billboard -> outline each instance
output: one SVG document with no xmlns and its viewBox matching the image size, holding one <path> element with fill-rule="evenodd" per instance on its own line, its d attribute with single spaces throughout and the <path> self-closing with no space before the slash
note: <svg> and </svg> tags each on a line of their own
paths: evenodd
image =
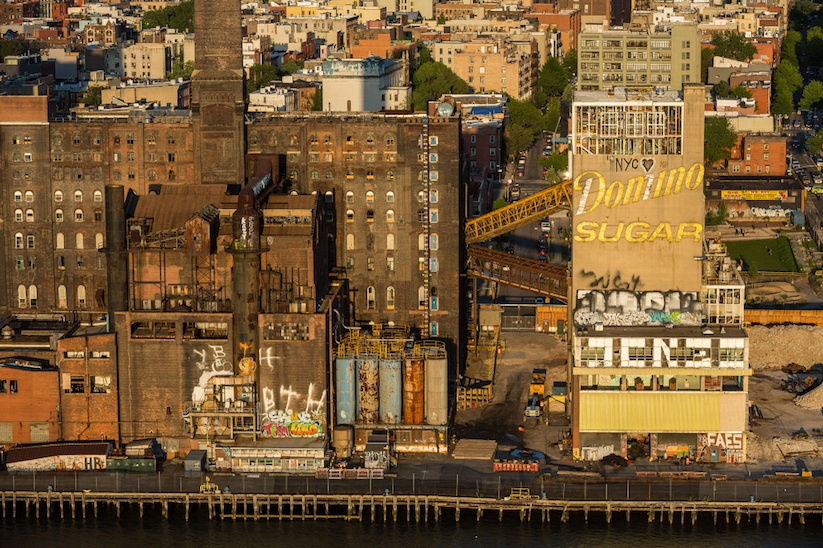
<svg viewBox="0 0 823 548">
<path fill-rule="evenodd" d="M 721 200 L 735 200 L 758 201 L 779 201 L 789 199 L 789 192 L 786 190 L 721 190 Z"/>
</svg>

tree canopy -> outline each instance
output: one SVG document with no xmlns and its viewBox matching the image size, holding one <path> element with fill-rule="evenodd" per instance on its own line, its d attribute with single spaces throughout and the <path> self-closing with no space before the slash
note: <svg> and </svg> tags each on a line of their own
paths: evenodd
<svg viewBox="0 0 823 548">
<path fill-rule="evenodd" d="M 737 143 L 737 135 L 734 129 L 726 118 L 718 118 L 712 117 L 705 120 L 705 135 L 704 158 L 705 163 L 710 166 L 715 164 L 730 157 L 732 147 Z"/>
<path fill-rule="evenodd" d="M 730 86 L 727 81 L 721 81 L 712 88 L 718 98 L 737 98 L 739 99 L 752 97 L 751 93 L 743 86 L 739 85 L 733 89 Z"/>
<path fill-rule="evenodd" d="M 173 80 L 179 78 L 190 79 L 194 68 L 194 61 L 189 61 L 183 62 L 182 59 L 177 59 L 172 65 L 171 70 L 167 72 L 167 79 Z"/>
<path fill-rule="evenodd" d="M 774 91 L 772 105 L 772 112 L 776 114 L 790 115 L 794 110 L 794 95 L 803 87 L 803 82 L 802 77 L 797 66 L 783 58 L 774 71 L 772 78 L 774 85 Z"/>
<path fill-rule="evenodd" d="M 818 154 L 823 150 L 823 132 L 820 132 L 810 138 L 806 139 L 805 143 L 805 147 L 808 153 L 813 155 Z"/>
<path fill-rule="evenodd" d="M 751 59 L 756 55 L 757 51 L 756 47 L 744 36 L 732 31 L 724 31 L 713 35 L 711 42 L 715 50 L 715 55 L 740 61 L 746 61 Z"/>
<path fill-rule="evenodd" d="M 41 50 L 44 46 L 43 44 L 34 40 L 16 39 L 8 39 L 0 38 L 0 61 L 1 63 L 6 56 L 11 56 L 24 54 L 27 52 L 36 52 Z"/>
<path fill-rule="evenodd" d="M 421 65 L 414 74 L 413 81 L 412 106 L 413 110 L 425 110 L 428 101 L 436 100 L 444 94 L 452 93 L 461 94 L 469 93 L 469 87 L 467 83 L 458 77 L 444 64 L 437 62 L 428 62 Z"/>
<path fill-rule="evenodd" d="M 798 106 L 802 109 L 813 109 L 823 106 L 823 83 L 817 80 L 813 80 L 804 87 L 802 97 L 799 102 Z"/>
<path fill-rule="evenodd" d="M 270 82 L 278 78 L 278 74 L 277 70 L 274 66 L 266 64 L 255 64 L 250 69 L 246 87 L 248 92 L 255 91 L 270 84 Z"/>
<path fill-rule="evenodd" d="M 194 5 L 193 0 L 188 0 L 176 5 L 169 6 L 161 9 L 148 11 L 143 15 L 142 22 L 143 29 L 149 28 L 162 27 L 173 28 L 182 31 L 186 31 L 190 32 L 194 30 L 193 20 L 194 12 Z"/>
<path fill-rule="evenodd" d="M 819 26 L 814 26 L 809 28 L 806 34 L 805 56 L 804 61 L 806 67 L 817 67 L 823 63 L 823 29 Z"/>
<path fill-rule="evenodd" d="M 789 62 L 796 67 L 799 67 L 799 61 L 797 55 L 797 47 L 802 39 L 801 33 L 796 30 L 789 30 L 786 34 L 781 49 L 781 59 Z"/>
</svg>

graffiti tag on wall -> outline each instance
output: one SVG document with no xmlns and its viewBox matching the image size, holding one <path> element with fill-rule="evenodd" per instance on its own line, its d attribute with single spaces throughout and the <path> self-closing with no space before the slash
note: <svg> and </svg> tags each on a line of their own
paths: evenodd
<svg viewBox="0 0 823 548">
<path fill-rule="evenodd" d="M 683 325 L 701 325 L 704 318 L 703 311 L 697 292 L 667 291 L 669 292 L 654 291 L 642 292 L 616 289 L 614 290 L 578 290 L 576 305 L 574 311 L 574 320 L 577 325 L 590 325 L 601 324 L 605 326 L 630 326 L 664 324 L 669 323 Z"/>
<path fill-rule="evenodd" d="M 192 349 L 192 355 L 196 367 L 202 372 L 197 384 L 193 389 L 192 396 L 192 402 L 202 402 L 205 398 L 206 389 L 211 378 L 217 376 L 225 376 L 233 374 L 233 367 L 231 363 L 227 358 L 227 354 L 222 345 L 208 345 L 199 349 Z"/>
<path fill-rule="evenodd" d="M 326 414 L 325 409 L 326 391 L 317 389 L 311 382 L 305 393 L 294 390 L 292 386 L 280 386 L 278 393 L 267 387 L 262 388 L 263 411 L 261 419 L 261 434 L 265 437 L 321 437 L 325 435 Z"/>
</svg>

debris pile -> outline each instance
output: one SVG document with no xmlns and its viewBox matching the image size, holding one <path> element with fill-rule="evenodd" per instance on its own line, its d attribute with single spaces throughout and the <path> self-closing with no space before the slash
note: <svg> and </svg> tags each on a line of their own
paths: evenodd
<svg viewBox="0 0 823 548">
<path fill-rule="evenodd" d="M 793 401 L 797 405 L 805 409 L 816 410 L 823 408 L 823 384 L 818 384 L 817 386 L 796 397 Z"/>
<path fill-rule="evenodd" d="M 823 363 L 823 328 L 815 326 L 789 325 L 770 327 L 755 325 L 749 328 L 749 342 L 750 346 L 749 355 L 751 367 L 756 370 L 779 370 L 789 363 L 809 367 L 816 363 Z"/>
</svg>

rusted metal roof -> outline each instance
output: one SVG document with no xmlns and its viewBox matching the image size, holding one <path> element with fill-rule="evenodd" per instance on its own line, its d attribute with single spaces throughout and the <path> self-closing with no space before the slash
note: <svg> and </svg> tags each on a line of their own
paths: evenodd
<svg viewBox="0 0 823 548">
<path fill-rule="evenodd" d="M 13 447 L 6 452 L 6 463 L 11 463 L 27 461 L 42 458 L 64 455 L 107 455 L 110 453 L 112 446 L 110 442 L 71 442 L 67 443 L 61 443 L 21 446 Z"/>
<path fill-rule="evenodd" d="M 231 207 L 236 203 L 237 197 L 226 194 L 226 187 L 222 185 L 169 185 L 163 186 L 159 194 L 142 195 L 138 197 L 134 212 L 134 218 L 153 218 L 152 232 L 159 232 L 182 228 L 188 220 L 196 215 L 209 205 L 219 208 L 224 205 Z"/>
</svg>

